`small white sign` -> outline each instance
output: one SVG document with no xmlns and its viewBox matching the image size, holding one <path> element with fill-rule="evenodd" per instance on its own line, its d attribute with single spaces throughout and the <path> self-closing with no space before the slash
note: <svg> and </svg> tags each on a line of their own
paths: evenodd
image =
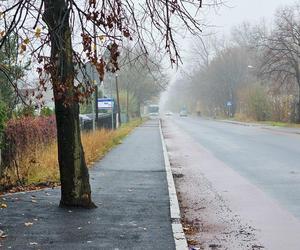
<svg viewBox="0 0 300 250">
<path fill-rule="evenodd" d="M 102 99 L 98 99 L 98 109 L 112 109 L 112 108 L 114 105 L 114 100 L 110 98 L 100 98 Z"/>
</svg>

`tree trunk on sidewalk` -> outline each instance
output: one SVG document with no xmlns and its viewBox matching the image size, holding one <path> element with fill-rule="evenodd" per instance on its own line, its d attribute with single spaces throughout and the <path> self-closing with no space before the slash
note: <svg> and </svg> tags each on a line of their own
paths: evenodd
<svg viewBox="0 0 300 250">
<path fill-rule="evenodd" d="M 69 23 L 69 14 L 65 0 L 44 0 L 44 6 L 45 10 L 43 18 L 49 29 L 51 44 L 51 56 L 49 65 L 55 102 L 55 110 L 57 126 L 58 159 L 59 163 L 61 186 L 61 197 L 60 206 L 77 206 L 89 208 L 96 207 L 91 200 L 91 190 L 89 182 L 89 176 L 86 164 L 80 135 L 79 116 L 79 105 L 75 98 L 74 79 L 73 50 L 72 52 L 71 33 Z"/>
</svg>

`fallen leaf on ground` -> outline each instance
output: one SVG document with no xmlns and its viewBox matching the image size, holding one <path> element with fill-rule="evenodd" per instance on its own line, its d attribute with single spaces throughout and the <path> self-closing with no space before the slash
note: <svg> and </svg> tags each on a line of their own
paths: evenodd
<svg viewBox="0 0 300 250">
<path fill-rule="evenodd" d="M 3 203 L 1 203 L 1 208 L 7 208 L 7 204 Z"/>
<path fill-rule="evenodd" d="M 3 239 L 7 237 L 8 236 L 4 234 L 0 236 L 0 239 Z"/>
<path fill-rule="evenodd" d="M 5 231 L 0 230 L 0 239 L 6 238 L 8 236 L 3 232 Z"/>
<path fill-rule="evenodd" d="M 187 239 L 188 244 L 191 245 L 197 245 L 198 243 L 196 240 L 192 239 Z"/>
</svg>

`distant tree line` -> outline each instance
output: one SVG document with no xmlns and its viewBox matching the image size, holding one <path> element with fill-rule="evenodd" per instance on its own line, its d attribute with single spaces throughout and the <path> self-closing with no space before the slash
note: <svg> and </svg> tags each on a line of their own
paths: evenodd
<svg viewBox="0 0 300 250">
<path fill-rule="evenodd" d="M 260 120 L 269 120 L 291 122 L 300 122 L 300 103 L 299 99 L 300 93 L 300 2 L 277 9 L 273 23 L 268 25 L 264 22 L 257 24 L 243 23 L 232 30 L 230 37 L 222 39 L 211 36 L 207 36 L 201 39 L 194 40 L 191 53 L 194 63 L 190 69 L 182 72 L 181 77 L 171 90 L 168 105 L 178 111 L 184 104 L 192 112 L 209 116 L 222 117 L 234 116 L 241 119 Z"/>
</svg>

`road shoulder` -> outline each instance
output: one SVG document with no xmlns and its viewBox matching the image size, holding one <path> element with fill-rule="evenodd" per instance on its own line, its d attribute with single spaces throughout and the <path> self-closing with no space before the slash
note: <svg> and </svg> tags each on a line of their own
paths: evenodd
<svg viewBox="0 0 300 250">
<path fill-rule="evenodd" d="M 186 238 L 183 229 L 181 222 L 181 217 L 179 205 L 174 181 L 171 168 L 168 154 L 162 130 L 161 123 L 160 121 L 160 133 L 162 144 L 165 164 L 166 174 L 167 176 L 168 188 L 170 203 L 170 210 L 172 226 L 173 235 L 175 243 L 176 250 L 181 250 L 188 249 Z"/>
</svg>

